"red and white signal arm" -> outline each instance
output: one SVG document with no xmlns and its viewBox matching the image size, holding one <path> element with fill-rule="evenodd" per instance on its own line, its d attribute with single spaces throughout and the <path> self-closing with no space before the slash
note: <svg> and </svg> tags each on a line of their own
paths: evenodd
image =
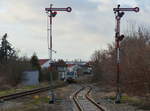
<svg viewBox="0 0 150 111">
<path fill-rule="evenodd" d="M 45 8 L 46 11 L 64 11 L 71 12 L 72 10 L 72 8 L 70 7 L 66 7 L 68 8 Z"/>
<path fill-rule="evenodd" d="M 114 8 L 113 11 L 130 11 L 139 12 L 140 8 L 139 10 L 139 7 L 134 7 L 136 8 Z"/>
</svg>

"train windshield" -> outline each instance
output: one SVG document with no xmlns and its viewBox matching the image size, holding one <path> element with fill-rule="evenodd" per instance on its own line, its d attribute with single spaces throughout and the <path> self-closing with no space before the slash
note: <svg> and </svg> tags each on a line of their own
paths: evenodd
<svg viewBox="0 0 150 111">
<path fill-rule="evenodd" d="M 74 72 L 68 72 L 67 75 L 74 75 Z"/>
</svg>

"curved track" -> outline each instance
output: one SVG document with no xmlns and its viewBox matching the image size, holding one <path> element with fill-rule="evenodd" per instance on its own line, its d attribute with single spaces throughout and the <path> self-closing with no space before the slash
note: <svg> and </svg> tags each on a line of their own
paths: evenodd
<svg viewBox="0 0 150 111">
<path fill-rule="evenodd" d="M 10 94 L 5 96 L 1 96 L 0 99 L 0 101 L 6 101 L 18 98 L 29 95 L 37 93 L 46 91 L 50 89 L 50 87 L 42 87 L 44 88 L 39 88 L 27 91 L 20 92 L 18 93 Z"/>
<path fill-rule="evenodd" d="M 75 93 L 73 96 L 73 101 L 74 101 L 76 106 L 79 111 L 107 111 L 103 108 L 92 99 L 89 95 L 90 91 L 91 93 L 92 88 L 90 87 L 83 87 L 76 92 Z"/>
</svg>

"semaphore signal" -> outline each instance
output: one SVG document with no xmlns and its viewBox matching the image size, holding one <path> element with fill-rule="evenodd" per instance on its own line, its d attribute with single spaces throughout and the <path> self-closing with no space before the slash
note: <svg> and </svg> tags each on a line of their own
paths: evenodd
<svg viewBox="0 0 150 111">
<path fill-rule="evenodd" d="M 119 4 L 117 8 L 113 8 L 113 10 L 115 14 L 116 23 L 115 36 L 116 51 L 116 56 L 117 70 L 117 74 L 116 85 L 117 83 L 116 98 L 115 103 L 120 103 L 121 97 L 120 81 L 120 42 L 123 40 L 124 36 L 123 34 L 120 34 L 120 23 L 121 19 L 125 13 L 124 12 L 126 11 L 139 12 L 139 8 L 138 7 L 132 8 L 120 8 L 120 6 Z"/>
<path fill-rule="evenodd" d="M 55 52 L 57 52 L 52 49 L 52 18 L 54 18 L 57 14 L 58 11 L 62 11 L 71 12 L 72 11 L 71 7 L 63 8 L 55 8 L 51 7 L 54 5 L 50 4 L 50 8 L 45 8 L 45 10 L 49 18 L 49 22 L 46 24 L 48 24 L 47 27 L 47 32 L 48 44 L 48 48 L 50 55 L 49 54 L 50 59 L 50 63 L 49 64 L 51 68 L 53 60 L 52 57 L 52 53 Z M 51 101 L 50 99 L 49 103 L 54 103 L 55 101 L 55 95 L 52 89 L 50 95 L 51 93 Z M 51 86 L 53 83 L 53 79 L 52 72 L 49 73 L 51 73 L 50 76 Z"/>
<path fill-rule="evenodd" d="M 130 11 L 139 12 L 139 7 L 131 8 L 121 8 L 117 7 L 119 8 L 115 8 L 112 10 L 117 12 L 120 11 Z"/>
<path fill-rule="evenodd" d="M 71 12 L 72 10 L 72 8 L 70 7 L 66 7 L 68 8 L 45 8 L 46 11 L 62 11 Z"/>
</svg>

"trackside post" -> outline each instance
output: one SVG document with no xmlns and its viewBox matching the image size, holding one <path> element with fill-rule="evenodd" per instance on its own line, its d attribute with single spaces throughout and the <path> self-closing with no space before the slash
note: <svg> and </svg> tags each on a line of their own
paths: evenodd
<svg viewBox="0 0 150 111">
<path fill-rule="evenodd" d="M 47 24 L 47 35 L 48 45 L 49 55 L 50 61 L 49 66 L 52 67 L 53 60 L 52 59 L 52 53 L 55 52 L 55 53 L 57 52 L 53 50 L 52 47 L 52 18 L 54 18 L 57 14 L 58 11 L 62 11 L 71 12 L 72 11 L 71 7 L 63 8 L 55 8 L 51 7 L 54 5 L 50 4 L 50 8 L 45 8 L 45 10 L 49 18 L 49 22 Z M 55 101 L 55 95 L 53 90 L 51 90 L 51 101 L 50 99 L 49 103 L 54 103 Z M 50 72 L 50 83 L 52 86 L 53 82 L 52 69 Z"/>
<path fill-rule="evenodd" d="M 116 25 L 115 32 L 115 37 L 116 51 L 116 56 L 117 60 L 116 58 L 117 68 L 117 74 L 116 85 L 117 83 L 116 96 L 115 103 L 119 103 L 121 102 L 120 99 L 121 101 L 121 97 L 120 82 L 120 42 L 123 40 L 124 36 L 125 35 L 121 35 L 120 32 L 120 23 L 121 19 L 125 13 L 124 12 L 126 11 L 139 12 L 139 8 L 138 7 L 132 8 L 120 8 L 120 5 L 118 5 L 117 8 L 113 8 L 113 10 L 115 14 Z"/>
</svg>

